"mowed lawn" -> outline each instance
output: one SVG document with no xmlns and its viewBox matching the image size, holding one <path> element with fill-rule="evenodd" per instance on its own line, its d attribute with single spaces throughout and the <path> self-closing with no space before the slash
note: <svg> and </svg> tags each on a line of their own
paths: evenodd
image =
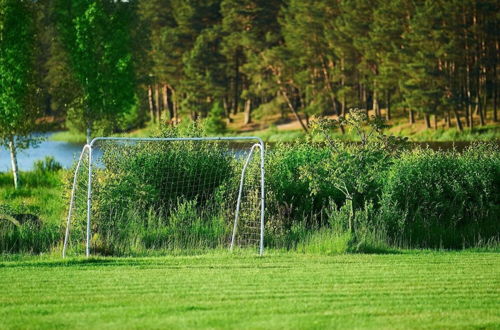
<svg viewBox="0 0 500 330">
<path fill-rule="evenodd" d="M 236 328 L 360 328 L 500 328 L 500 253 L 445 252 L 422 252 L 383 255 L 358 255 L 320 256 L 283 253 L 271 253 L 261 258 L 251 255 L 233 255 L 222 253 L 197 256 L 178 256 L 147 258 L 124 258 L 80 259 L 30 258 L 19 261 L 0 261 L 0 328 Z"/>
</svg>

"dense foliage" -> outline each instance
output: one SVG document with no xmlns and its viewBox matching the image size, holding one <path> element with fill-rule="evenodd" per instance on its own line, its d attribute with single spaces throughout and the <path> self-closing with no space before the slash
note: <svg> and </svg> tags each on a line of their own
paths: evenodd
<svg viewBox="0 0 500 330">
<path fill-rule="evenodd" d="M 431 247 L 457 248 L 474 246 L 497 241 L 499 237 L 498 225 L 500 198 L 500 151 L 497 144 L 477 144 L 462 152 L 452 150 L 447 152 L 416 148 L 409 151 L 404 140 L 385 135 L 378 129 L 379 125 L 375 118 L 368 121 L 368 127 L 353 120 L 349 128 L 358 130 L 366 139 L 362 138 L 360 143 L 329 142 L 318 144 L 313 141 L 297 143 L 292 148 L 288 145 L 279 145 L 268 157 L 267 179 L 269 192 L 268 209 L 268 228 L 276 244 L 294 245 L 304 239 L 308 232 L 318 232 L 308 239 L 314 246 L 316 241 L 342 241 L 356 250 L 367 244 L 374 248 L 384 246 Z M 325 124 L 320 122 L 318 130 L 323 134 L 329 134 Z"/>
<path fill-rule="evenodd" d="M 500 238 L 498 223 L 500 216 L 500 149 L 496 143 L 478 143 L 465 150 L 436 151 L 419 148 L 409 149 L 405 140 L 385 135 L 380 129 L 382 124 L 376 117 L 368 118 L 359 110 L 347 121 L 322 120 L 313 125 L 312 136 L 308 141 L 274 146 L 266 158 L 266 246 L 318 253 L 369 252 L 386 251 L 393 248 L 459 248 L 497 246 Z M 152 250 L 199 249 L 227 247 L 234 219 L 237 191 L 243 162 L 242 149 L 222 143 L 182 141 L 165 143 L 107 144 L 103 142 L 99 147 L 102 153 L 93 171 L 92 246 L 94 252 L 106 254 L 131 254 Z M 59 243 L 67 199 L 61 199 L 60 166 L 50 157 L 43 162 L 37 162 L 34 173 L 26 173 L 26 186 L 19 190 L 4 185 L 10 179 L 8 175 L 1 176 L 0 232 L 3 252 L 42 252 Z M 258 238 L 259 204 L 259 162 L 253 161 L 248 168 L 240 215 L 241 224 L 249 223 L 240 232 L 256 242 Z M 79 252 L 84 241 L 86 225 L 87 173 L 85 163 L 78 176 L 77 196 L 72 224 L 72 248 Z M 341 142 L 328 139 L 332 129 L 341 123 L 347 131 L 355 131 L 361 135 L 361 143 Z M 199 127 L 189 126 L 186 131 L 168 128 L 163 131 L 162 137 L 187 136 L 199 136 L 205 134 Z M 69 197 L 73 173 L 67 172 L 65 196 Z M 322 135 L 322 142 L 316 142 L 316 134 Z"/>
<path fill-rule="evenodd" d="M 68 115 L 71 122 L 83 131 L 87 130 L 89 141 L 91 132 L 95 128 L 119 129 L 125 114 L 129 113 L 135 101 L 135 83 L 132 62 L 130 27 L 132 11 L 126 5 L 112 1 L 64 1 L 55 1 L 54 12 L 59 35 L 67 51 L 73 73 L 80 87 L 82 93 L 80 102 L 82 106 L 72 108 Z"/>
<path fill-rule="evenodd" d="M 46 101 L 46 115 L 69 119 L 70 126 L 81 130 L 92 123 L 116 130 L 128 129 L 149 120 L 159 123 L 176 123 L 183 119 L 205 117 L 217 103 L 221 107 L 218 118 L 230 121 L 242 111 L 244 124 L 251 124 L 256 117 L 280 115 L 285 119 L 292 115 L 306 131 L 309 117 L 320 114 L 345 115 L 349 108 L 362 108 L 389 119 L 395 115 L 407 114 L 410 123 L 415 122 L 418 113 L 428 127 L 447 129 L 454 125 L 460 130 L 498 120 L 498 2 L 493 0 L 414 1 L 406 0 L 377 1 L 289 0 L 260 1 L 211 0 L 207 1 L 170 0 L 90 1 L 49 0 L 33 3 L 37 8 L 36 22 L 41 50 L 37 56 L 38 67 L 45 78 L 39 87 Z"/>
<path fill-rule="evenodd" d="M 27 148 L 36 141 L 31 137 L 39 111 L 37 100 L 35 58 L 35 35 L 34 10 L 30 4 L 26 2 L 13 0 L 1 0 L 0 5 L 0 147 L 7 145 L 10 151 L 14 183 L 16 189 L 19 184 L 17 160 L 17 150 Z"/>
</svg>

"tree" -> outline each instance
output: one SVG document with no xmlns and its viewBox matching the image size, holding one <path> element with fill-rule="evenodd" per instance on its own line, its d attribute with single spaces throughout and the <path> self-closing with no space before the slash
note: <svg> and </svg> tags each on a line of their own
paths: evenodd
<svg viewBox="0 0 500 330">
<path fill-rule="evenodd" d="M 242 98 L 245 104 L 245 124 L 249 124 L 251 120 L 251 109 L 258 104 L 255 91 L 252 91 L 251 85 L 252 75 L 261 73 L 254 71 L 256 64 L 261 61 L 261 52 L 275 45 L 280 28 L 277 17 L 283 1 L 249 0 L 223 0 L 220 4 L 222 17 L 222 30 L 226 33 L 223 41 L 222 52 L 226 57 L 231 69 L 230 80 L 231 78 L 232 106 L 234 114 L 238 112 Z"/>
<path fill-rule="evenodd" d="M 69 108 L 81 107 L 82 95 L 78 84 L 69 65 L 69 60 L 68 55 L 57 35 L 54 13 L 54 8 L 55 0 L 37 1 L 37 24 L 38 38 L 40 43 L 38 55 L 37 69 L 41 79 L 41 87 L 43 94 L 45 115 L 53 116 L 55 120 L 65 119 Z"/>
<path fill-rule="evenodd" d="M 304 111 L 307 115 L 329 114 L 334 113 L 340 115 L 338 96 L 338 80 L 335 76 L 335 68 L 338 59 L 329 42 L 328 34 L 333 28 L 332 23 L 338 14 L 338 7 L 331 0 L 319 0 L 307 2 L 292 0 L 282 12 L 282 17 L 280 21 L 285 45 L 291 56 L 286 62 L 287 66 L 291 67 L 294 72 L 293 79 L 298 88 L 299 99 Z"/>
<path fill-rule="evenodd" d="M 377 86 L 378 92 L 382 93 L 385 97 L 386 115 L 387 120 L 391 120 L 391 103 L 393 102 L 394 96 L 399 94 L 399 82 L 402 76 L 401 67 L 401 51 L 404 47 L 404 42 L 403 35 L 408 28 L 408 14 L 412 12 L 411 1 L 405 0 L 394 0 L 392 1 L 381 1 L 373 13 L 373 23 L 370 35 L 371 42 L 373 46 L 371 54 L 375 57 L 378 64 Z"/>
<path fill-rule="evenodd" d="M 68 115 L 75 127 L 81 131 L 86 130 L 88 143 L 91 138 L 92 131 L 97 128 L 107 131 L 119 128 L 125 114 L 131 112 L 136 100 L 135 93 L 135 81 L 132 58 L 130 31 L 130 23 L 132 19 L 134 1 L 128 2 L 105 0 L 58 0 L 55 7 L 59 33 L 63 44 L 68 51 L 71 67 L 82 91 L 82 108 L 75 108 Z"/>
<path fill-rule="evenodd" d="M 211 28 L 204 29 L 202 33 L 197 37 L 192 49 L 188 52 L 184 54 L 183 61 L 185 74 L 185 78 L 183 82 L 183 91 L 187 93 L 185 104 L 189 103 L 188 108 L 195 109 L 195 112 L 201 112 L 203 118 L 206 116 L 211 107 L 212 103 L 221 101 L 225 94 L 228 88 L 228 78 L 226 72 L 227 63 L 224 56 L 220 52 L 220 44 L 222 37 L 220 26 L 218 25 Z M 218 102 L 216 108 L 220 108 Z M 219 113 L 223 116 L 223 111 Z"/>
<path fill-rule="evenodd" d="M 182 67 L 180 63 L 183 51 L 178 51 L 184 40 L 180 42 L 174 15 L 172 0 L 150 0 L 150 1 L 138 1 L 138 16 L 140 23 L 137 27 L 140 35 L 138 46 L 138 56 L 136 56 L 136 73 L 138 77 L 139 85 L 143 87 L 143 90 L 147 90 L 147 103 L 149 107 L 151 121 L 160 123 L 162 110 L 159 103 L 159 98 L 153 97 L 153 93 L 157 96 L 161 84 L 163 104 L 164 109 L 168 110 L 170 121 L 177 117 L 175 100 L 169 98 L 175 91 L 178 79 L 182 74 Z"/>
<path fill-rule="evenodd" d="M 0 0 L 0 143 L 9 147 L 11 159 L 14 182 L 16 190 L 20 184 L 17 162 L 17 150 L 26 148 L 37 141 L 30 136 L 34 129 L 39 110 L 37 103 L 35 79 L 34 57 L 35 49 L 34 11 L 30 2 L 15 0 Z"/>
<path fill-rule="evenodd" d="M 406 104 L 411 108 L 423 113 L 427 129 L 431 127 L 430 118 L 430 114 L 436 115 L 445 93 L 445 84 L 446 80 L 443 72 L 440 68 L 440 57 L 443 53 L 443 34 L 440 26 L 441 22 L 442 8 L 438 3 L 431 1 L 427 1 L 416 8 L 415 15 L 410 19 L 409 31 L 403 36 L 408 40 L 407 47 L 403 52 L 404 60 L 403 71 L 404 77 L 401 83 L 401 87 L 404 93 Z"/>
</svg>

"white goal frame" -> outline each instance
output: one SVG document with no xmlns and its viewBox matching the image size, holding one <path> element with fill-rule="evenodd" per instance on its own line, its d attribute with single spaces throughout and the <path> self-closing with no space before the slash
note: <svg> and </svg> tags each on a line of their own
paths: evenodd
<svg viewBox="0 0 500 330">
<path fill-rule="evenodd" d="M 87 204 L 86 239 L 86 246 L 85 250 L 86 258 L 90 256 L 91 217 L 92 195 L 92 152 L 95 143 L 99 141 L 147 142 L 194 141 L 255 141 L 256 143 L 252 145 L 242 169 L 237 201 L 234 223 L 230 246 L 230 250 L 233 250 L 237 233 L 240 207 L 245 175 L 247 167 L 257 147 L 260 151 L 260 226 L 259 255 L 262 256 L 264 252 L 264 229 L 265 199 L 265 177 L 264 162 L 265 148 L 263 140 L 258 137 L 250 136 L 248 137 L 197 137 L 175 138 L 139 138 L 117 137 L 97 137 L 83 147 L 76 166 L 73 181 L 71 193 L 70 202 L 66 224 L 65 235 L 62 254 L 63 259 L 65 257 L 70 234 L 70 225 L 74 202 L 78 174 L 85 152 L 88 151 L 88 165 Z"/>
</svg>

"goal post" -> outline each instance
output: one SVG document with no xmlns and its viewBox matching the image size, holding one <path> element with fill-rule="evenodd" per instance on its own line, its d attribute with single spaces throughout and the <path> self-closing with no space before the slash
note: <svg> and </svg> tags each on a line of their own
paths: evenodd
<svg viewBox="0 0 500 330">
<path fill-rule="evenodd" d="M 227 222 L 231 228 L 228 245 L 231 251 L 237 244 L 238 238 L 243 235 L 245 230 L 256 236 L 253 240 L 258 246 L 259 255 L 263 255 L 264 250 L 265 184 L 265 149 L 263 140 L 258 137 L 165 137 L 149 138 L 115 137 L 97 137 L 84 146 L 76 164 L 72 182 L 62 255 L 66 257 L 71 234 L 72 220 L 77 215 L 85 221 L 84 235 L 85 245 L 85 254 L 88 258 L 91 253 L 93 212 L 96 186 L 103 178 L 96 178 L 97 173 L 102 172 L 106 165 L 97 163 L 100 157 L 95 154 L 103 151 L 97 145 L 102 142 L 114 147 L 120 146 L 124 150 L 133 149 L 140 150 L 139 145 L 144 144 L 165 144 L 159 149 L 160 153 L 169 148 L 169 144 L 189 143 L 190 147 L 200 145 L 199 151 L 212 148 L 217 149 L 217 143 L 228 145 L 232 143 L 236 144 L 251 143 L 251 146 L 245 147 L 235 150 L 229 148 L 220 150 L 222 157 L 232 158 L 232 164 L 237 162 L 233 176 L 238 175 L 238 184 L 235 183 L 225 190 L 226 195 L 221 198 L 231 211 L 223 212 Z M 228 180 L 227 173 L 216 171 L 217 175 L 212 182 L 194 182 L 185 179 L 183 171 L 186 164 L 178 164 L 170 158 L 170 168 L 177 172 L 177 176 L 169 177 L 167 184 L 176 189 L 165 190 L 176 197 L 178 192 L 188 189 L 195 198 L 215 192 L 211 188 L 221 184 L 222 180 Z M 258 174 L 259 178 L 253 178 L 253 191 L 247 191 L 249 186 L 248 172 L 249 164 L 258 156 L 257 162 L 252 163 L 254 176 Z M 253 219 L 246 221 L 254 225 L 244 230 L 242 216 Z M 177 145 L 176 153 L 184 154 L 183 146 Z M 197 183 L 203 192 L 191 191 L 196 188 Z M 203 176 L 203 169 L 194 168 L 190 171 L 199 171 Z M 82 195 L 81 199 L 77 201 L 76 194 Z M 248 211 L 243 207 L 249 207 L 254 209 Z M 149 154 L 154 158 L 154 150 Z M 217 164 L 208 164 L 207 166 L 217 166 Z M 209 186 L 209 192 L 203 191 Z M 245 198 L 253 202 L 244 202 Z M 203 157 L 202 151 L 199 157 Z M 211 159 L 206 162 L 210 163 Z"/>
</svg>

